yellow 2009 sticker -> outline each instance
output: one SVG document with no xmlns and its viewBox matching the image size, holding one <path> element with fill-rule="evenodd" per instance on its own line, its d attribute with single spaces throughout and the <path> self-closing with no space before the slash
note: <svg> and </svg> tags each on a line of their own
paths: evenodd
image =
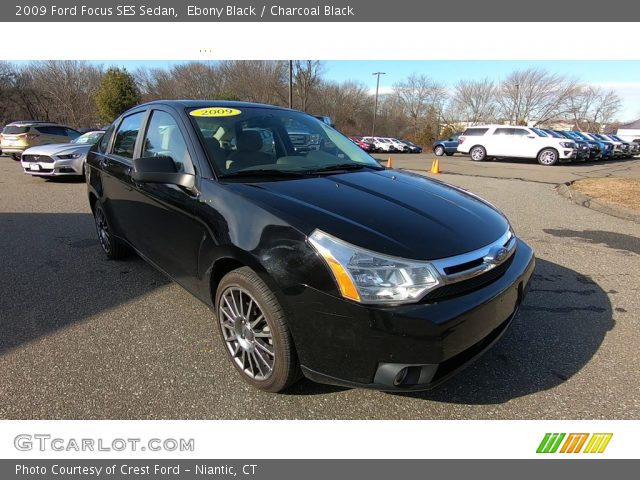
<svg viewBox="0 0 640 480">
<path fill-rule="evenodd" d="M 242 113 L 240 110 L 231 108 L 217 107 L 209 107 L 207 108 L 203 108 L 192 111 L 190 113 L 191 116 L 202 117 L 222 117 L 233 116 L 238 115 Z"/>
</svg>

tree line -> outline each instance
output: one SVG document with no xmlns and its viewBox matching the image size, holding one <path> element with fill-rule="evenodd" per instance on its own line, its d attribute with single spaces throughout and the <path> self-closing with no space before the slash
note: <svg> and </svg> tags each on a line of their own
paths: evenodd
<svg viewBox="0 0 640 480">
<path fill-rule="evenodd" d="M 86 61 L 36 61 L 20 65 L 0 61 L 0 124 L 27 119 L 55 121 L 78 128 L 103 126 L 132 105 L 156 99 L 228 99 L 287 106 L 289 101 L 289 61 L 242 61 L 188 62 L 165 68 L 139 68 L 130 72 L 120 68 L 109 68 Z M 616 92 L 583 83 L 576 79 L 537 68 L 515 70 L 500 81 L 485 79 L 461 80 L 453 86 L 441 84 L 425 74 L 415 73 L 394 84 L 391 92 L 379 96 L 375 134 L 409 139 L 427 145 L 438 135 L 445 135 L 473 124 L 502 122 L 545 125 L 564 119 L 582 130 L 597 131 L 614 122 L 622 103 Z M 292 62 L 292 91 L 293 107 L 313 114 L 330 116 L 339 130 L 349 135 L 370 135 L 373 122 L 374 96 L 368 86 L 358 81 L 337 82 L 327 79 L 322 62 L 307 60 Z"/>
</svg>

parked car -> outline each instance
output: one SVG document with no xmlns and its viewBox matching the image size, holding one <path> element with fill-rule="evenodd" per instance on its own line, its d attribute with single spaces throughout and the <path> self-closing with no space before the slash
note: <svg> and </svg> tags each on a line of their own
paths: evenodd
<svg viewBox="0 0 640 480">
<path fill-rule="evenodd" d="M 596 145 L 600 152 L 600 157 L 597 157 L 596 160 L 608 160 L 614 158 L 614 147 L 612 143 L 603 141 L 597 138 L 591 136 L 583 132 L 573 131 L 564 131 L 563 133 L 571 138 L 583 140 L 587 141 L 593 149 Z"/>
<path fill-rule="evenodd" d="M 400 141 L 402 142 L 409 147 L 409 152 L 419 154 L 417 153 L 422 153 L 423 149 L 422 147 L 408 140 L 404 139 Z"/>
<path fill-rule="evenodd" d="M 374 146 L 375 152 L 386 153 L 390 153 L 394 151 L 392 147 L 391 143 L 380 137 L 363 137 L 363 140 L 370 143 Z"/>
<path fill-rule="evenodd" d="M 615 144 L 621 144 L 622 156 L 626 158 L 631 158 L 634 154 L 634 150 L 635 148 L 632 142 L 628 142 L 613 134 L 602 134 L 598 136 L 601 138 L 605 138 L 609 140 Z"/>
<path fill-rule="evenodd" d="M 387 140 L 391 143 L 392 147 L 395 152 L 404 153 L 406 153 L 410 151 L 409 147 L 404 143 L 397 139 L 392 137 L 386 137 L 386 141 Z"/>
<path fill-rule="evenodd" d="M 572 138 L 570 135 L 565 135 L 561 132 L 550 129 L 545 129 L 531 128 L 536 132 L 540 132 L 554 138 L 568 139 L 576 143 L 577 149 L 575 161 L 581 161 L 581 162 L 589 160 L 592 154 L 594 155 L 593 159 L 595 159 L 597 154 L 601 150 L 593 150 L 588 143 L 584 140 L 580 140 L 576 138 Z"/>
<path fill-rule="evenodd" d="M 28 148 L 39 145 L 67 142 L 79 136 L 79 132 L 71 128 L 51 122 L 27 121 L 13 122 L 4 127 L 2 134 L 2 138 L 0 148 L 6 154 L 10 155 L 15 161 L 19 160 L 23 152 Z"/>
<path fill-rule="evenodd" d="M 355 143 L 357 145 L 363 150 L 366 152 L 371 153 L 375 150 L 373 144 L 364 140 L 363 137 L 357 136 L 350 136 L 349 139 Z"/>
<path fill-rule="evenodd" d="M 590 132 L 584 132 L 584 134 L 589 136 L 593 139 L 612 144 L 613 148 L 613 154 L 614 158 L 618 159 L 623 158 L 627 155 L 626 150 L 629 147 L 625 147 L 624 142 L 614 141 L 608 138 L 603 135 Z"/>
<path fill-rule="evenodd" d="M 51 144 L 32 147 L 25 150 L 21 157 L 21 164 L 26 174 L 45 177 L 84 175 L 86 158 L 88 152 L 91 146 L 97 142 L 103 135 L 105 131 L 93 131 L 84 134 L 74 139 L 70 143 L 58 144 Z"/>
<path fill-rule="evenodd" d="M 270 392 L 281 391 L 303 375 L 315 381 L 348 386 L 403 391 L 427 389 L 445 380 L 488 348 L 507 330 L 525 295 L 535 264 L 532 248 L 515 236 L 507 219 L 494 206 L 459 188 L 397 170 L 387 170 L 338 132 L 309 115 L 287 109 L 247 103 L 204 101 L 158 101 L 141 105 L 122 114 L 89 153 L 87 187 L 100 245 L 109 259 L 120 259 L 131 248 L 213 309 L 224 348 L 240 376 L 251 385 Z M 292 121 L 320 138 L 321 149 L 300 153 L 288 142 L 286 125 Z M 254 128 L 268 129 L 277 146 L 271 155 L 262 151 L 261 135 Z M 227 152 L 221 144 L 237 146 Z"/>
<path fill-rule="evenodd" d="M 457 152 L 458 143 L 458 139 L 461 133 L 456 133 L 445 139 L 436 140 L 433 144 L 432 148 L 435 155 L 440 156 L 446 155 L 450 156 Z"/>
<path fill-rule="evenodd" d="M 567 139 L 555 138 L 538 133 L 528 127 L 497 125 L 488 125 L 467 128 L 459 138 L 458 152 L 469 154 L 472 161 L 482 161 L 490 157 L 507 157 L 536 159 L 540 164 L 548 166 L 554 165 L 563 160 L 569 161 L 577 156 L 577 146 L 575 142 Z"/>
</svg>

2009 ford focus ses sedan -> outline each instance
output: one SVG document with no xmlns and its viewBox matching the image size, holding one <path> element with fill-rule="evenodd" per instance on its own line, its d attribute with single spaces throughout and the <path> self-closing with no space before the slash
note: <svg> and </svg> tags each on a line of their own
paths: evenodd
<svg viewBox="0 0 640 480">
<path fill-rule="evenodd" d="M 119 117 L 88 154 L 88 193 L 100 243 L 106 255 L 114 260 L 133 250 L 211 307 L 228 357 L 241 376 L 254 387 L 273 392 L 284 390 L 303 375 L 317 382 L 399 391 L 427 389 L 443 381 L 492 345 L 509 326 L 524 296 L 534 268 L 533 250 L 514 234 L 507 219 L 489 203 L 456 187 L 401 171 L 385 169 L 342 134 L 309 115 L 277 107 L 237 102 L 189 101 L 159 101 L 138 106 Z"/>
</svg>

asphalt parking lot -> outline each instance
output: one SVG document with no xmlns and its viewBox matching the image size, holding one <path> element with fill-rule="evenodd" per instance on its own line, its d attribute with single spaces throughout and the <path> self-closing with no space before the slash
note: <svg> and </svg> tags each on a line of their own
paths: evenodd
<svg viewBox="0 0 640 480">
<path fill-rule="evenodd" d="M 555 184 L 587 176 L 640 175 L 640 160 L 545 167 L 530 162 L 504 161 L 476 164 L 463 157 L 440 157 L 442 173 L 438 178 L 470 190 L 488 199 L 508 214 L 517 234 L 534 247 L 539 261 L 530 292 L 511 329 L 492 350 L 452 380 L 433 391 L 410 394 L 396 394 L 324 386 L 302 381 L 285 394 L 264 394 L 243 383 L 226 358 L 210 310 L 137 257 L 121 262 L 108 261 L 98 245 L 82 181 L 50 181 L 24 175 L 18 163 L 0 156 L 0 385 L 0 419 L 529 419 L 632 419 L 640 417 L 638 350 L 640 343 L 640 225 L 577 206 L 554 192 Z M 394 156 L 394 167 L 427 171 L 434 157 L 426 155 Z"/>
</svg>

